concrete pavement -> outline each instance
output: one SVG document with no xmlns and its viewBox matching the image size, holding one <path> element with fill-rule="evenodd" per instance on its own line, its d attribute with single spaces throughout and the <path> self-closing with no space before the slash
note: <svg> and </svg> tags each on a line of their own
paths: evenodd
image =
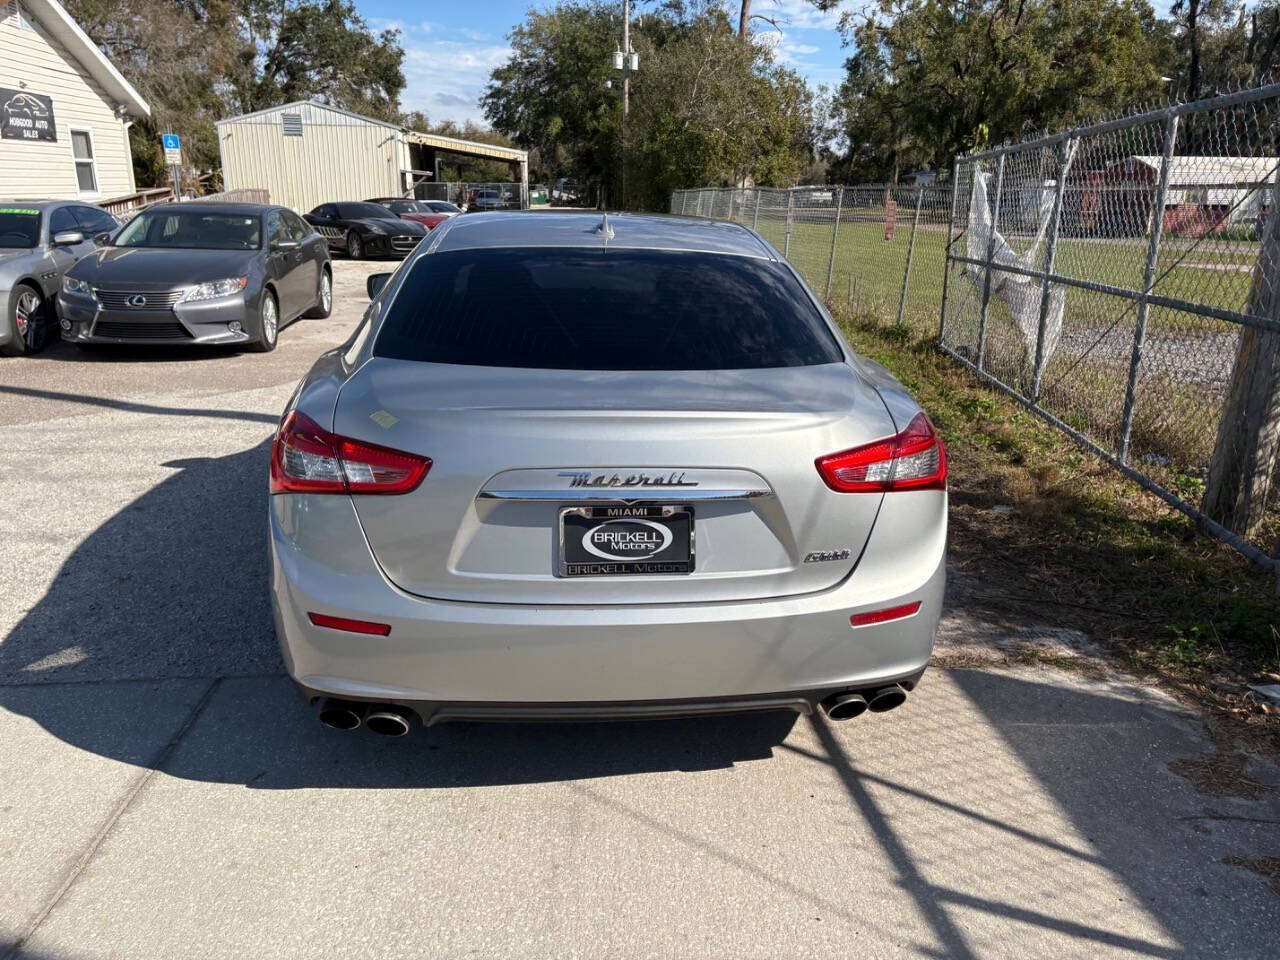
<svg viewBox="0 0 1280 960">
<path fill-rule="evenodd" d="M 37 958 L 298 956 L 751 957 L 862 955 L 881 957 L 1276 957 L 1280 904 L 1265 878 L 1223 860 L 1280 855 L 1280 769 L 1253 759 L 1247 772 L 1266 787 L 1259 796 L 1205 797 L 1167 764 L 1211 752 L 1197 718 L 1161 694 L 1121 678 L 1104 682 L 1049 668 L 931 670 L 903 709 L 842 724 L 778 715 L 606 725 L 441 726 L 395 742 L 323 729 L 283 678 L 264 597 L 267 442 L 279 411 L 311 358 L 349 333 L 363 308 L 363 276 L 383 266 L 339 262 L 336 316 L 287 328 L 274 355 L 90 354 L 60 345 L 43 358 L 0 361 L 0 490 L 0 747 L 0 955 Z M 973 644 L 1007 642 L 1008 632 L 951 609 L 945 631 Z"/>
</svg>

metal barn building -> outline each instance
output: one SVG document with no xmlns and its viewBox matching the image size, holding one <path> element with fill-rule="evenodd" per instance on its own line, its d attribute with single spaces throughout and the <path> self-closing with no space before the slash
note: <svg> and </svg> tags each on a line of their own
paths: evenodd
<svg viewBox="0 0 1280 960">
<path fill-rule="evenodd" d="M 512 182 L 520 184 L 521 206 L 528 206 L 528 155 L 526 151 L 423 133 L 315 102 L 294 102 L 217 122 L 224 190 L 267 188 L 272 202 L 306 212 L 322 202 L 350 201 L 389 196 L 411 196 L 438 179 L 438 155 L 447 154 L 496 160 L 509 164 Z"/>
</svg>

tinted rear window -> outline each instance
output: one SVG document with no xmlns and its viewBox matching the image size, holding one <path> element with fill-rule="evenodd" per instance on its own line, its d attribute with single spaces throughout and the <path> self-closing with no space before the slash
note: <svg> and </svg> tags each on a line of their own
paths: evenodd
<svg viewBox="0 0 1280 960">
<path fill-rule="evenodd" d="M 744 257 L 682 252 L 533 249 L 440 252 L 419 258 L 394 298 L 375 346 L 374 355 L 394 359 L 502 367 L 615 370 L 741 369 L 814 365 L 842 361 L 842 353 L 825 322 L 792 274 L 779 264 Z"/>
</svg>

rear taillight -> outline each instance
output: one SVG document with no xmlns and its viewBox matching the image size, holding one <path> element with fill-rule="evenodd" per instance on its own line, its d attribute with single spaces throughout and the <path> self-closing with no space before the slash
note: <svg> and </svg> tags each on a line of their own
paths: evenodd
<svg viewBox="0 0 1280 960">
<path fill-rule="evenodd" d="M 894 436 L 820 458 L 815 462 L 819 473 L 830 488 L 840 492 L 878 492 L 927 489 L 945 489 L 947 469 L 945 449 L 928 418 L 922 412 L 916 414 L 905 430 Z"/>
<path fill-rule="evenodd" d="M 432 464 L 430 459 L 335 435 L 323 429 L 304 413 L 292 411 L 277 432 L 273 443 L 270 476 L 270 493 L 294 492 L 317 493 L 389 494 L 406 493 L 416 488 L 427 474 Z"/>
</svg>

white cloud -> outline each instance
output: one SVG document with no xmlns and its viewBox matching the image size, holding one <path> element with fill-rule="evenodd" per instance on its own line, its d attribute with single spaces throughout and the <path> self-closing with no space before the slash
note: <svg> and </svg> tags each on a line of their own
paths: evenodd
<svg viewBox="0 0 1280 960">
<path fill-rule="evenodd" d="M 820 12 L 807 0 L 753 0 L 752 14 L 777 21 L 778 28 L 784 31 L 795 30 L 820 30 L 833 31 L 837 28 L 843 12 L 858 9 L 866 4 L 860 0 L 846 0 L 830 11 Z M 732 22 L 736 25 L 740 10 L 740 0 L 723 0 Z M 774 30 L 766 20 L 754 19 L 752 28 L 759 31 Z"/>
<path fill-rule="evenodd" d="M 509 58 L 511 51 L 507 45 L 427 38 L 420 41 L 406 34 L 404 42 L 405 56 L 403 67 L 407 85 L 400 99 L 405 110 L 422 110 L 434 121 L 450 119 L 460 123 L 468 119 L 480 122 L 484 120 L 478 101 L 487 84 L 490 72 Z"/>
<path fill-rule="evenodd" d="M 369 19 L 369 26 L 378 31 L 396 29 L 406 36 L 414 35 L 423 36 L 433 33 L 438 29 L 438 25 L 429 21 L 423 21 L 415 23 L 408 23 L 403 20 L 373 17 Z"/>
<path fill-rule="evenodd" d="M 769 35 L 762 35 L 762 39 L 771 44 L 774 56 L 777 62 L 797 72 L 807 79 L 811 85 L 824 84 L 831 86 L 839 84 L 843 77 L 843 69 L 828 62 L 815 61 L 812 56 L 822 52 L 822 47 L 797 41 L 789 34 L 775 34 L 769 40 Z"/>
<path fill-rule="evenodd" d="M 857 3 L 840 3 L 834 10 L 820 13 L 808 0 L 757 0 L 753 5 L 753 11 L 775 17 L 784 29 L 811 29 L 834 30 L 838 25 L 842 13 L 861 5 Z"/>
</svg>

